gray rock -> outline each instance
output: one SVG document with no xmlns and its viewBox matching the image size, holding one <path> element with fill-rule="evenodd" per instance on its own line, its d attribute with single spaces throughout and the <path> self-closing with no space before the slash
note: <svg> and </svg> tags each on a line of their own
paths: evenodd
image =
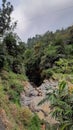
<svg viewBox="0 0 73 130">
<path fill-rule="evenodd" d="M 35 112 L 39 113 L 41 110 L 42 114 L 43 112 L 44 118 L 47 118 L 48 114 L 47 108 L 46 110 L 43 106 L 44 105 L 39 106 L 38 105 L 39 102 L 44 98 L 45 98 L 46 94 L 49 94 L 47 93 L 52 92 L 52 89 L 49 88 L 51 88 L 55 89 L 56 86 L 58 86 L 58 82 L 56 82 L 52 80 L 45 80 L 38 88 L 34 88 L 34 86 L 32 86 L 29 82 L 28 85 L 25 89 L 25 93 L 24 91 L 21 95 L 21 97 L 20 101 L 22 106 L 28 106 L 29 107 L 31 111 L 35 113 Z M 50 105 L 50 104 L 48 101 L 47 104 L 44 104 L 48 106 L 47 107 L 51 108 L 49 107 Z"/>
<path fill-rule="evenodd" d="M 31 92 L 30 90 L 29 97 L 33 96 L 37 96 L 38 94 L 39 93 L 35 90 L 32 90 Z"/>
</svg>

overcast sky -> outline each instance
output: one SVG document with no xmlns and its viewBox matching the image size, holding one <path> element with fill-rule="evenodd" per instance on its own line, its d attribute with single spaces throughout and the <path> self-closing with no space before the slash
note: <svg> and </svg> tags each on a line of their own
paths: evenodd
<svg viewBox="0 0 73 130">
<path fill-rule="evenodd" d="M 51 31 L 55 31 L 57 29 L 61 29 L 62 27 L 65 28 L 69 26 L 69 25 L 73 25 L 73 0 L 11 0 L 9 1 L 13 4 L 14 8 L 14 11 L 12 15 L 12 18 L 13 16 L 15 20 L 18 20 L 18 25 L 16 31 L 21 38 L 21 39 L 25 41 L 30 37 L 32 37 L 36 35 L 37 34 L 42 34 L 49 30 Z"/>
</svg>

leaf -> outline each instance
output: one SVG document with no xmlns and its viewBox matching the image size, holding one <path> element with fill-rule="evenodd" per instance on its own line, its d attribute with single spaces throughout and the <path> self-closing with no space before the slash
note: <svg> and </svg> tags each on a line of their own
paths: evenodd
<svg viewBox="0 0 73 130">
<path fill-rule="evenodd" d="M 61 92 L 65 89 L 66 85 L 66 82 L 64 81 L 62 81 L 59 86 L 59 92 Z"/>
<path fill-rule="evenodd" d="M 64 130 L 70 126 L 71 124 L 72 123 L 67 123 L 63 125 L 62 126 L 60 129 L 60 130 Z"/>
<path fill-rule="evenodd" d="M 65 114 L 65 115 L 72 114 L 72 110 L 71 109 L 67 109 L 67 110 Z"/>
<path fill-rule="evenodd" d="M 63 110 L 64 109 L 59 108 L 61 107 L 56 106 L 53 111 L 52 113 L 52 117 L 56 117 L 59 116 L 58 119 L 60 116 L 61 114 L 62 116 Z"/>
<path fill-rule="evenodd" d="M 73 130 L 73 124 L 70 128 L 70 130 Z"/>
<path fill-rule="evenodd" d="M 55 101 L 56 97 L 53 93 L 49 98 L 49 99 L 51 102 L 51 104 L 55 103 L 56 99 Z"/>
</svg>

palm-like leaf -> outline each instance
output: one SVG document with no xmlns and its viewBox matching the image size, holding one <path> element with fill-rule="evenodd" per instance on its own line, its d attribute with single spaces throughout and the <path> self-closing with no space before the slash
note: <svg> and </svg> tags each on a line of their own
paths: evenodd
<svg viewBox="0 0 73 130">
<path fill-rule="evenodd" d="M 51 91 L 47 94 L 46 98 L 42 100 L 39 104 L 40 105 L 44 103 L 44 102 L 49 100 L 51 104 L 51 106 L 52 112 L 51 112 L 53 117 L 54 117 L 59 121 L 60 125 L 59 130 L 73 130 L 73 93 L 71 94 L 69 94 L 68 87 L 69 86 L 67 86 L 65 81 L 62 81 L 59 86 L 60 87 L 56 89 L 52 89 L 52 91 Z"/>
</svg>

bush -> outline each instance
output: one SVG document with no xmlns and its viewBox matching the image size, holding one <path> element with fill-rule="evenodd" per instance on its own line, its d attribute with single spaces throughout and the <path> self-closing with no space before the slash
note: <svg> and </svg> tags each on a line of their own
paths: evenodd
<svg viewBox="0 0 73 130">
<path fill-rule="evenodd" d="M 39 104 L 41 104 L 45 102 L 46 100 L 50 100 L 51 104 L 52 116 L 56 118 L 56 119 L 59 123 L 58 127 L 57 125 L 57 130 L 59 126 L 59 129 L 62 130 L 72 130 L 73 128 L 73 86 L 68 86 L 65 81 L 62 81 L 59 85 L 59 87 L 54 89 L 54 87 L 52 91 L 48 93 L 47 97 L 40 102 Z"/>
<path fill-rule="evenodd" d="M 13 72 L 18 73 L 16 74 L 21 74 L 23 70 L 22 71 L 22 66 L 21 62 L 23 61 L 16 60 L 14 62 L 13 60 L 12 68 Z"/>
<path fill-rule="evenodd" d="M 20 104 L 20 94 L 24 89 L 24 87 L 22 85 L 18 84 L 11 84 L 9 90 L 8 89 L 9 100 L 13 101 L 15 104 L 16 102 Z"/>
<path fill-rule="evenodd" d="M 22 123 L 23 122 L 24 125 L 28 126 L 30 122 L 32 115 L 31 111 L 26 107 L 22 107 L 19 111 L 19 119 Z"/>
<path fill-rule="evenodd" d="M 38 116 L 35 114 L 32 118 L 30 123 L 29 126 L 28 130 L 41 130 L 41 122 Z"/>
<path fill-rule="evenodd" d="M 41 77 L 44 78 L 48 78 L 52 77 L 53 73 L 54 72 L 50 69 L 45 69 L 47 70 L 43 70 L 41 74 Z"/>
</svg>

